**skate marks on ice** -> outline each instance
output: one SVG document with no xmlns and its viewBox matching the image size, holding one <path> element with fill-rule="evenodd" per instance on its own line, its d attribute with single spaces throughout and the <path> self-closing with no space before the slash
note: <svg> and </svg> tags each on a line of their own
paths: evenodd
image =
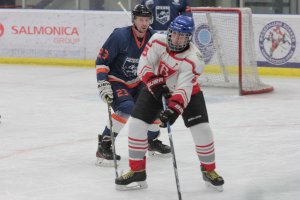
<svg viewBox="0 0 300 200">
<path fill-rule="evenodd" d="M 1 123 L 0 128 L 0 153 L 2 157 L 0 161 L 0 199 L 13 200 L 30 200 L 34 199 L 45 200 L 61 199 L 68 200 L 81 200 L 85 199 L 94 200 L 104 199 L 111 200 L 127 199 L 136 200 L 154 200 L 177 199 L 176 187 L 172 164 L 172 159 L 147 157 L 147 178 L 148 188 L 144 190 L 126 191 L 116 191 L 114 181 L 115 177 L 113 168 L 102 168 L 94 166 L 98 132 L 106 123 L 106 105 L 97 100 L 97 91 L 94 69 L 0 66 L 0 89 L 1 93 L 0 104 Z M 295 200 L 299 199 L 300 172 L 298 168 L 300 164 L 300 117 L 299 113 L 300 83 L 299 79 L 270 78 L 264 82 L 273 85 L 275 89 L 273 93 L 268 94 L 239 97 L 236 90 L 230 94 L 224 94 L 224 89 L 212 90 L 208 88 L 203 88 L 207 101 L 207 105 L 211 124 L 215 135 L 216 149 L 217 170 L 225 179 L 224 191 L 220 193 L 206 187 L 201 175 L 191 136 L 180 118 L 172 127 L 172 131 L 182 195 L 184 200 L 228 200 Z M 116 147 L 122 158 L 119 169 L 128 169 L 127 136 L 124 132 L 118 136 Z M 161 136 L 164 142 L 168 145 L 168 137 L 166 131 L 162 130 Z"/>
</svg>

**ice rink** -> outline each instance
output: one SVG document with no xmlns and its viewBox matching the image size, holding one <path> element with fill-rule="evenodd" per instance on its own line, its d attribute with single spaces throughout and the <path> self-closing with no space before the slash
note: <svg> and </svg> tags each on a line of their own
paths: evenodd
<svg viewBox="0 0 300 200">
<path fill-rule="evenodd" d="M 178 200 L 173 168 L 172 158 L 147 158 L 148 189 L 136 191 L 116 191 L 114 182 L 115 176 L 114 168 L 102 168 L 94 166 L 97 143 L 97 134 L 102 131 L 107 119 L 107 108 L 97 95 L 96 77 L 94 69 L 77 68 L 20 66 L 12 65 L 0 65 L 0 200 L 115 200 L 119 199 L 138 200 Z M 263 81 L 274 86 L 275 92 L 266 94 L 245 96 L 238 96 L 237 90 L 204 88 L 211 125 L 215 136 L 217 172 L 225 178 L 224 192 L 218 192 L 206 187 L 202 179 L 191 135 L 179 117 L 172 129 L 182 195 L 183 200 L 298 200 L 300 195 L 300 79 L 262 77 Z M 126 127 L 117 138 L 116 145 L 117 151 L 122 157 L 119 169 L 128 171 L 127 132 Z M 169 144 L 167 131 L 163 128 L 161 136 L 163 142 Z"/>
</svg>

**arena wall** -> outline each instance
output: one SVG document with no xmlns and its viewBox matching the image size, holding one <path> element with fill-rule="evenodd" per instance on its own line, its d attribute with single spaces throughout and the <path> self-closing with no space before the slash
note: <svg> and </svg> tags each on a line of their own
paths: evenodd
<svg viewBox="0 0 300 200">
<path fill-rule="evenodd" d="M 124 12 L 114 11 L 76 11 L 48 10 L 0 9 L 0 63 L 17 64 L 58 65 L 88 67 L 94 67 L 94 63 L 99 50 L 107 38 L 114 28 L 130 25 L 131 21 Z M 300 15 L 253 15 L 253 22 L 256 53 L 259 67 L 259 74 L 264 75 L 281 76 L 300 77 L 300 55 L 300 51 L 298 47 L 300 44 Z M 275 28 L 279 28 L 282 33 L 285 33 L 285 38 L 286 42 L 280 41 L 276 48 L 271 54 L 272 46 L 272 40 L 265 40 Z"/>
</svg>

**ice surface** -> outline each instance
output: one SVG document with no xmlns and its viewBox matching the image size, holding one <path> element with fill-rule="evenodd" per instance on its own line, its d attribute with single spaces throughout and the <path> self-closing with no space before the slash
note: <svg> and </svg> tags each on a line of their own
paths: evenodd
<svg viewBox="0 0 300 200">
<path fill-rule="evenodd" d="M 0 126 L 0 200 L 115 200 L 119 199 L 138 200 L 178 200 L 172 162 L 172 158 L 147 158 L 148 189 L 137 191 L 116 191 L 114 183 L 115 173 L 113 168 L 102 168 L 94 166 L 97 143 L 97 134 L 101 132 L 106 123 L 107 108 L 97 95 L 95 69 L 31 66 L 23 67 L 11 65 L 0 65 L 0 115 L 2 116 Z M 207 188 L 202 180 L 191 136 L 183 124 L 182 119 L 178 119 L 172 129 L 182 195 L 183 200 L 297 200 L 300 195 L 300 100 L 300 79 L 276 78 L 264 78 L 263 81 L 274 86 L 274 93 L 246 96 L 238 96 L 236 90 L 204 88 L 210 120 L 215 138 L 217 170 L 225 179 L 224 192 L 220 193 Z M 126 126 L 116 141 L 117 152 L 122 156 L 119 170 L 128 170 L 127 130 Z M 165 143 L 169 143 L 165 128 L 160 136 Z"/>
</svg>

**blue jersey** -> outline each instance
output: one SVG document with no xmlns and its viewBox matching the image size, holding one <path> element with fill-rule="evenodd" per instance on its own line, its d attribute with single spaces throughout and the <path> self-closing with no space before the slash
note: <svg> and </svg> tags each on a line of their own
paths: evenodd
<svg viewBox="0 0 300 200">
<path fill-rule="evenodd" d="M 153 23 L 151 26 L 154 30 L 163 31 L 163 30 L 167 30 L 171 22 L 172 21 L 178 16 L 184 14 L 192 17 L 192 15 L 190 12 L 186 12 L 187 9 L 190 9 L 186 0 L 140 0 L 141 4 L 145 5 L 152 11 L 154 19 Z"/>
<path fill-rule="evenodd" d="M 127 26 L 129 27 L 116 28 L 109 37 L 101 48 L 96 61 L 97 81 L 102 80 L 107 80 L 111 82 L 119 82 L 125 85 L 130 88 L 136 87 L 140 82 L 139 78 L 137 76 L 137 68 L 139 61 L 140 56 L 149 39 L 154 33 L 153 29 L 148 29 L 143 39 L 138 38 L 132 29 L 132 26 Z"/>
</svg>

